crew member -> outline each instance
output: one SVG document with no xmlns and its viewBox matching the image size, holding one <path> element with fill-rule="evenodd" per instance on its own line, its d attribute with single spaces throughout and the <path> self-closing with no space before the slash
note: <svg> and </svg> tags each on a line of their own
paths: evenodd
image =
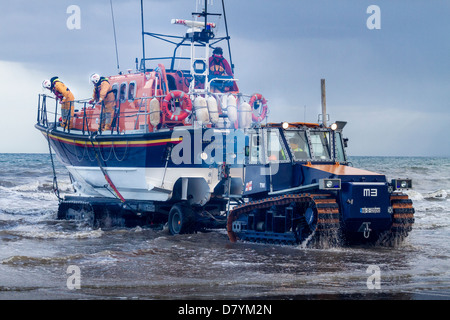
<svg viewBox="0 0 450 320">
<path fill-rule="evenodd" d="M 222 76 L 227 76 L 233 77 L 233 74 L 230 66 L 228 62 L 223 56 L 223 52 L 222 48 L 218 47 L 217 47 L 213 50 L 213 54 L 209 59 L 209 63 L 210 73 L 211 75 Z"/>
<path fill-rule="evenodd" d="M 90 78 L 91 83 L 94 85 L 93 98 L 90 102 L 91 104 L 95 103 L 104 104 L 103 115 L 101 126 L 101 130 L 110 130 L 113 116 L 115 109 L 115 96 L 114 91 L 107 78 L 101 77 L 97 74 L 92 74 Z"/>
<path fill-rule="evenodd" d="M 298 159 L 306 159 L 308 156 L 307 152 L 304 150 L 305 146 L 301 147 L 300 148 L 300 144 L 298 138 L 292 137 L 294 138 L 289 139 L 289 144 L 293 153 L 295 158 Z"/>
<path fill-rule="evenodd" d="M 61 105 L 61 110 L 62 120 L 61 125 L 64 129 L 68 129 L 73 127 L 73 123 L 72 119 L 74 114 L 74 96 L 72 92 L 66 86 L 56 75 L 49 80 L 44 80 L 42 84 L 44 88 L 49 90 L 54 93 L 57 99 Z"/>
<path fill-rule="evenodd" d="M 303 151 L 302 147 L 301 149 L 299 145 L 298 139 L 294 138 L 290 138 L 292 139 L 289 139 L 289 143 L 292 150 L 292 151 L 296 152 Z"/>
</svg>

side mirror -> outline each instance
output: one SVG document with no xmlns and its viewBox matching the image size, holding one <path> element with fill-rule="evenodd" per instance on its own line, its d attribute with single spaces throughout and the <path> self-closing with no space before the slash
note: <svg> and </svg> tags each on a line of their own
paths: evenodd
<svg viewBox="0 0 450 320">
<path fill-rule="evenodd" d="M 344 144 L 344 147 L 347 148 L 348 146 L 348 141 L 349 139 L 348 138 L 344 138 L 343 140 Z"/>
</svg>

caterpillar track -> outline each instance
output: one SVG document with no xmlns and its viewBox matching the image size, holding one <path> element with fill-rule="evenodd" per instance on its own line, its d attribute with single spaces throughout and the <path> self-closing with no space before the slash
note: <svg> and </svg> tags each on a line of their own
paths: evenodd
<svg viewBox="0 0 450 320">
<path fill-rule="evenodd" d="M 378 241 L 379 245 L 391 246 L 395 246 L 402 242 L 408 235 L 411 230 L 413 225 L 415 221 L 414 216 L 415 210 L 414 210 L 412 201 L 406 194 L 402 193 L 393 193 L 390 198 L 391 204 L 393 211 L 393 222 L 391 228 L 387 231 L 381 234 Z"/>
<path fill-rule="evenodd" d="M 342 244 L 339 206 L 335 197 L 329 194 L 308 194 L 290 194 L 251 201 L 234 207 L 227 218 L 227 231 L 230 241 L 234 243 L 238 240 L 261 243 L 295 245 L 303 244 L 308 246 L 323 247 L 338 246 Z M 392 210 L 392 223 L 389 230 L 380 232 L 376 244 L 384 246 L 396 246 L 402 243 L 412 229 L 414 222 L 414 211 L 413 204 L 406 194 L 400 193 L 394 193 L 389 197 Z"/>
<path fill-rule="evenodd" d="M 227 222 L 227 230 L 230 241 L 235 243 L 238 239 L 246 241 L 265 243 L 284 244 L 294 245 L 306 242 L 307 245 L 319 244 L 323 246 L 334 245 L 340 242 L 339 207 L 334 197 L 329 194 L 289 194 L 252 201 L 237 206 L 230 212 Z"/>
</svg>

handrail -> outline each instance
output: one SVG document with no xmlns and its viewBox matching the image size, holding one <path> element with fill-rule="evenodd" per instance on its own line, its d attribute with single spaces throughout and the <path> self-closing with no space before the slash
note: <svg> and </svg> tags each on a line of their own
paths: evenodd
<svg viewBox="0 0 450 320">
<path fill-rule="evenodd" d="M 105 117 L 105 102 L 93 105 L 88 105 L 88 99 L 76 100 L 72 102 L 75 113 L 68 112 L 67 119 L 62 119 L 62 114 L 60 109 L 60 104 L 56 98 L 52 96 L 44 94 L 39 94 L 38 108 L 37 113 L 37 124 L 43 128 L 80 135 L 92 135 L 94 132 L 100 136 L 106 130 L 101 126 Z M 133 102 L 116 100 L 115 108 L 111 118 L 110 134 L 139 133 L 143 130 L 146 134 L 152 127 L 154 131 L 163 128 L 171 128 L 171 122 L 166 119 L 162 127 L 158 126 L 156 130 L 150 123 L 150 116 L 152 113 L 149 108 L 149 100 L 156 98 L 161 102 L 167 95 L 159 95 L 155 96 L 135 98 Z M 187 94 L 213 95 L 219 103 L 222 96 L 230 94 L 229 92 L 220 93 L 202 89 L 201 92 L 191 92 Z M 233 78 L 229 79 L 213 79 L 209 80 L 210 83 L 214 81 L 231 81 L 235 82 L 239 80 Z M 252 96 L 240 93 L 233 93 L 239 99 L 251 97 Z M 62 126 L 61 120 L 71 124 L 70 126 Z M 55 100 L 55 108 L 49 107 L 52 100 Z M 50 123 L 49 119 L 55 119 Z"/>
<path fill-rule="evenodd" d="M 103 100 L 100 105 L 98 104 L 91 106 L 87 104 L 88 99 L 76 100 L 72 102 L 75 112 L 73 118 L 71 111 L 64 120 L 69 123 L 77 118 L 82 118 L 78 131 L 79 135 L 89 135 L 93 132 L 89 126 L 92 121 L 98 120 L 98 127 L 97 134 L 101 134 L 105 131 L 101 125 L 105 117 L 105 104 Z M 146 128 L 150 127 L 148 117 L 151 113 L 148 109 L 148 103 L 149 99 L 157 98 L 161 99 L 165 97 L 163 94 L 159 96 L 145 97 L 133 99 L 139 104 L 139 108 L 135 110 L 124 110 L 120 107 L 126 102 L 117 101 L 114 114 L 111 120 L 111 134 L 121 134 L 119 126 L 121 123 L 121 119 L 126 119 L 135 118 L 133 126 L 127 130 L 136 130 L 141 121 L 139 117 L 144 117 L 143 121 Z M 60 126 L 58 119 L 62 120 L 62 115 L 58 108 L 60 108 L 60 104 L 56 98 L 52 96 L 44 94 L 39 94 L 37 116 L 37 124 L 45 128 L 52 128 L 59 131 L 70 133 L 74 128 Z M 51 100 L 55 100 L 55 108 L 48 107 Z M 96 113 L 92 115 L 87 114 L 89 110 L 94 110 L 97 109 Z M 53 124 L 47 120 L 52 118 L 54 119 Z"/>
</svg>

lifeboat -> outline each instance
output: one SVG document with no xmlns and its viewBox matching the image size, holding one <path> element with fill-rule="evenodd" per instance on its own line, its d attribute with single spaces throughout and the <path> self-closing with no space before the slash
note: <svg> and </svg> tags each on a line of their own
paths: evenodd
<svg viewBox="0 0 450 320">
<path fill-rule="evenodd" d="M 70 128 L 62 127 L 58 121 L 61 113 L 59 103 L 50 95 L 40 95 L 36 127 L 48 142 L 50 153 L 54 152 L 69 172 L 75 192 L 60 198 L 59 217 L 68 217 L 72 211 L 87 208 L 96 219 L 106 210 L 110 213 L 147 221 L 172 221 L 171 233 L 181 233 L 191 229 L 179 225 L 196 217 L 200 221 L 224 225 L 227 200 L 226 194 L 239 194 L 242 190 L 242 167 L 236 162 L 225 165 L 225 159 L 218 160 L 222 145 L 218 146 L 218 141 L 227 141 L 232 134 L 232 130 L 249 128 L 250 124 L 251 107 L 246 101 L 250 96 L 240 92 L 236 78 L 210 75 L 208 58 L 221 40 L 229 46 L 229 35 L 216 37 L 214 30 L 217 24 L 173 18 L 171 27 L 184 32 L 183 36 L 165 35 L 142 31 L 143 36 L 174 43 L 175 48 L 168 64 L 160 63 L 165 57 L 142 57 L 140 65 L 135 70 L 106 77 L 114 93 L 114 111 L 111 115 L 111 127 L 106 130 L 101 126 L 107 116 L 104 103 L 89 104 L 88 99 L 73 102 L 74 110 Z M 183 46 L 190 46 L 190 56 L 180 57 L 176 51 Z M 207 20 L 215 16 L 206 10 L 199 15 Z M 175 67 L 180 62 L 188 62 L 188 67 L 179 69 Z M 206 209 L 212 216 L 200 218 Z M 202 223 L 196 223 L 198 229 L 202 227 Z"/>
</svg>

